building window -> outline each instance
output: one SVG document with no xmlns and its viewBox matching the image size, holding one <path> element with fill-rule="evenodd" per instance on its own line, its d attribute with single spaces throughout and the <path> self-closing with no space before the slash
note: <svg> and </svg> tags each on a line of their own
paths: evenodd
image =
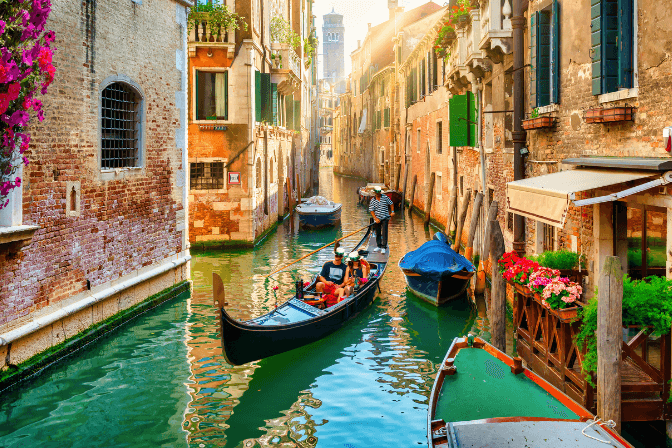
<svg viewBox="0 0 672 448">
<path fill-rule="evenodd" d="M 417 129 L 417 134 L 416 149 L 417 153 L 420 153 L 421 132 L 421 129 Z"/>
<path fill-rule="evenodd" d="M 442 132 L 442 122 L 440 121 L 436 123 L 436 142 L 437 154 L 442 154 L 442 141 L 443 137 Z"/>
<path fill-rule="evenodd" d="M 508 212 L 507 215 L 507 229 L 508 231 L 513 232 L 514 224 L 514 215 L 512 212 Z"/>
<path fill-rule="evenodd" d="M 531 45 L 530 96 L 532 107 L 540 107 L 559 102 L 559 26 L 558 1 L 554 0 L 552 4 L 543 10 L 532 13 L 531 20 Z"/>
<path fill-rule="evenodd" d="M 228 120 L 228 71 L 220 72 L 209 72 L 197 70 L 195 76 L 195 84 L 196 116 L 196 120 Z"/>
<path fill-rule="evenodd" d="M 435 190 L 435 194 L 437 198 L 441 198 L 442 196 L 442 173 L 438 172 L 437 172 L 435 177 L 436 181 Z"/>
<path fill-rule="evenodd" d="M 541 233 L 542 231 L 541 238 L 542 238 L 541 243 L 541 251 L 543 252 L 550 251 L 554 251 L 555 233 L 555 228 L 550 225 L 545 223 L 541 223 Z"/>
<path fill-rule="evenodd" d="M 212 163 L 190 163 L 190 189 L 195 190 L 224 189 L 224 162 L 214 162 Z"/>
<path fill-rule="evenodd" d="M 459 186 L 460 196 L 463 196 L 464 194 L 464 176 L 460 176 L 459 179 Z"/>
<path fill-rule="evenodd" d="M 488 194 L 487 201 L 488 206 L 493 202 L 494 198 L 494 189 L 492 188 L 488 188 Z"/>
<path fill-rule="evenodd" d="M 140 97 L 132 87 L 127 84 L 119 82 L 114 82 L 106 87 L 102 92 L 101 99 L 101 146 L 102 150 L 101 165 L 102 169 L 108 169 L 139 166 L 139 146 L 141 132 L 140 113 Z"/>
<path fill-rule="evenodd" d="M 591 47 L 592 69 L 592 94 L 596 95 L 618 91 L 622 88 L 628 89 L 634 87 L 634 52 L 635 42 L 633 29 L 635 24 L 634 0 L 591 0 Z"/>
</svg>

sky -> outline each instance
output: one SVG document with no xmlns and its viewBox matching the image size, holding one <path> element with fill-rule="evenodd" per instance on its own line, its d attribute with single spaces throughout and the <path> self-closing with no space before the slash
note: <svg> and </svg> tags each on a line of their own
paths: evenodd
<svg viewBox="0 0 672 448">
<path fill-rule="evenodd" d="M 345 76 L 349 75 L 351 68 L 350 53 L 356 49 L 358 39 L 363 40 L 367 32 L 369 23 L 375 26 L 389 19 L 388 0 L 316 0 L 313 4 L 313 13 L 316 17 L 315 21 L 320 41 L 319 53 L 322 54 L 322 35 L 323 15 L 331 12 L 333 7 L 334 11 L 344 16 L 345 38 Z M 429 0 L 399 0 L 398 5 L 408 11 L 425 3 Z M 323 76 L 322 61 L 322 56 L 319 56 L 319 78 Z M 443 5 L 442 1 L 434 0 L 436 4 Z"/>
</svg>

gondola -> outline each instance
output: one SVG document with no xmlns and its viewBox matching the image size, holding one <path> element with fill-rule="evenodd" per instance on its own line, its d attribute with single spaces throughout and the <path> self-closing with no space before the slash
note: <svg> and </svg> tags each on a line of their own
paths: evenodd
<svg viewBox="0 0 672 448">
<path fill-rule="evenodd" d="M 431 303 L 438 306 L 450 300 L 460 297 L 465 291 L 475 271 L 473 264 L 463 256 L 452 250 L 445 234 L 437 232 L 432 239 L 414 251 L 407 253 L 400 259 L 398 264 L 404 275 L 408 287 L 414 294 Z"/>
<path fill-rule="evenodd" d="M 365 186 L 358 188 L 357 192 L 358 196 L 358 202 L 368 206 L 371 199 L 375 196 L 374 189 L 377 186 L 382 188 L 382 193 L 390 198 L 393 203 L 395 209 L 399 208 L 402 201 L 402 192 L 388 188 L 385 184 L 379 183 L 370 183 Z"/>
<path fill-rule="evenodd" d="M 531 371 L 523 367 L 521 358 L 514 359 L 477 337 L 470 336 L 454 339 L 437 374 L 430 396 L 427 419 L 428 448 L 487 447 L 505 447 L 592 448 L 608 446 L 622 448 L 633 447 L 606 423 L 602 422 L 559 390 Z"/>
<path fill-rule="evenodd" d="M 287 301 L 272 311 L 259 317 L 245 321 L 236 320 L 227 313 L 223 306 L 223 285 L 218 275 L 213 273 L 213 285 L 215 301 L 220 303 L 222 344 L 224 355 L 230 364 L 239 365 L 258 360 L 300 347 L 322 338 L 337 330 L 347 322 L 355 317 L 373 301 L 381 279 L 387 267 L 389 256 L 389 249 L 382 252 L 373 252 L 377 247 L 374 233 L 369 226 L 368 231 L 352 251 L 358 251 L 370 266 L 369 280 L 360 286 L 355 294 L 334 305 L 320 310 L 315 291 L 316 278 L 301 291 L 302 301 L 298 292 Z"/>
</svg>

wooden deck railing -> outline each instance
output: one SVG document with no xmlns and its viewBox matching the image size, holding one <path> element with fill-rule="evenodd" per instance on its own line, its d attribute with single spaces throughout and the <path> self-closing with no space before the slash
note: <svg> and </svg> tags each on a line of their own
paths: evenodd
<svg viewBox="0 0 672 448">
<path fill-rule="evenodd" d="M 514 294 L 514 310 L 515 338 L 518 353 L 534 371 L 595 414 L 597 402 L 595 390 L 585 379 L 581 371 L 585 353 L 576 346 L 575 337 L 579 330 L 579 323 L 543 306 L 531 295 L 517 290 Z M 671 376 L 670 335 L 654 336 L 651 328 L 625 328 L 622 347 L 621 383 L 622 421 L 638 421 L 667 420 L 672 418 L 672 407 L 668 402 Z"/>
</svg>

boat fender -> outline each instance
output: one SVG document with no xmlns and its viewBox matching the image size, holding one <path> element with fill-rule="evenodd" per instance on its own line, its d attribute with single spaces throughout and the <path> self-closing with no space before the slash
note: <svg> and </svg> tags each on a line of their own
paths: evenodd
<svg viewBox="0 0 672 448">
<path fill-rule="evenodd" d="M 456 374 L 457 372 L 456 368 L 454 365 L 454 358 L 450 358 L 446 359 L 442 367 L 443 372 L 444 371 L 445 375 L 451 376 Z"/>
</svg>

